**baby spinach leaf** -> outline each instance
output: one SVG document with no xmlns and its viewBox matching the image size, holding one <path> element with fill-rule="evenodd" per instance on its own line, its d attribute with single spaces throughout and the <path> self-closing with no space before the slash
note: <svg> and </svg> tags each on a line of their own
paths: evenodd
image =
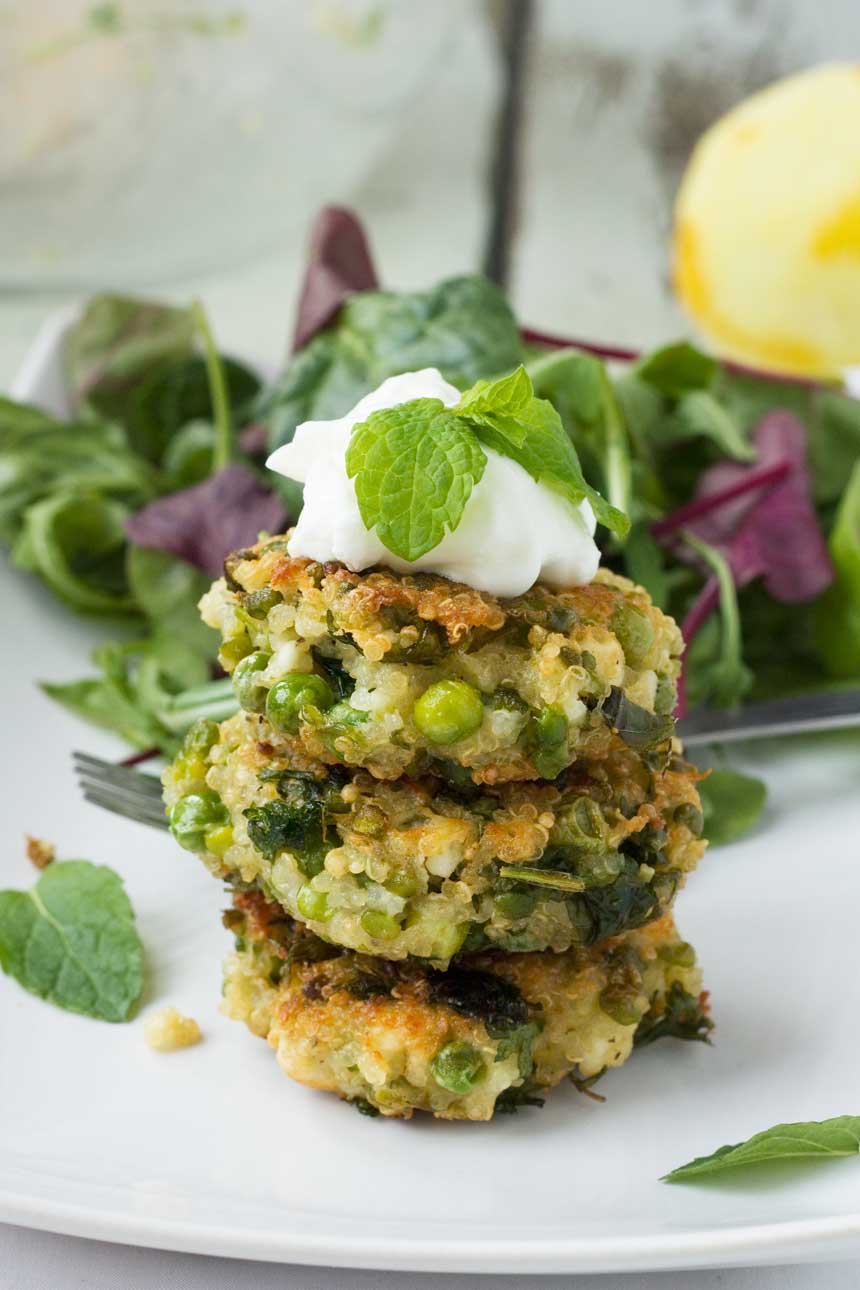
<svg viewBox="0 0 860 1290">
<path fill-rule="evenodd" d="M 697 389 L 686 392 L 680 397 L 675 408 L 674 417 L 670 419 L 670 438 L 674 441 L 698 437 L 711 440 L 721 455 L 748 462 L 756 459 L 756 452 L 744 435 L 739 423 L 719 400 L 707 390 Z"/>
<path fill-rule="evenodd" d="M 195 326 L 190 310 L 152 301 L 110 294 L 92 297 L 78 321 L 71 327 L 66 340 L 66 361 L 69 387 L 74 407 L 86 404 L 101 414 L 121 421 L 129 392 L 142 380 L 163 366 L 192 354 Z"/>
<path fill-rule="evenodd" d="M 254 407 L 254 418 L 267 424 L 271 450 L 291 440 L 300 421 L 340 418 L 362 397 L 389 376 L 430 366 L 438 368 L 445 379 L 462 389 L 479 380 L 514 368 L 521 359 L 522 350 L 515 318 L 501 290 L 479 275 L 448 279 L 429 291 L 413 293 L 361 291 L 347 298 L 330 327 L 319 333 L 293 357 L 283 375 L 261 395 Z"/>
<path fill-rule="evenodd" d="M 860 677 L 860 458 L 854 466 L 840 503 L 829 541 L 829 549 L 836 577 L 816 606 L 815 636 L 818 650 L 828 672 L 833 677 Z"/>
<path fill-rule="evenodd" d="M 135 387 L 122 409 L 122 419 L 132 449 L 151 462 L 161 463 L 171 446 L 175 435 L 191 421 L 211 422 L 214 412 L 205 357 L 194 354 L 158 367 Z M 253 372 L 243 364 L 225 356 L 221 359 L 229 405 L 234 421 L 241 423 L 246 408 L 259 390 L 260 382 Z M 211 454 L 207 472 L 211 468 Z"/>
<path fill-rule="evenodd" d="M 403 560 L 415 560 L 439 544 L 447 532 L 456 530 L 474 485 L 480 481 L 487 460 L 468 424 L 436 399 L 417 399 L 396 407 L 378 411 L 353 429 L 346 456 L 348 475 L 356 480 L 356 495 L 363 522 L 368 529 L 375 529 L 384 545 Z"/>
<path fill-rule="evenodd" d="M 716 1175 L 730 1169 L 767 1162 L 803 1159 L 823 1160 L 858 1155 L 860 1151 L 860 1116 L 845 1115 L 823 1121 L 780 1124 L 754 1135 L 742 1143 L 721 1147 L 709 1155 L 697 1158 L 673 1170 L 661 1179 L 666 1182 L 682 1182 Z"/>
<path fill-rule="evenodd" d="M 113 1022 L 127 1021 L 143 989 L 143 951 L 134 923 L 134 913 L 120 877 L 109 868 L 79 860 L 54 863 L 46 869 L 30 891 L 0 891 L 0 967 L 30 992 L 66 1010 Z"/>
<path fill-rule="evenodd" d="M 0 540 L 11 544 L 18 535 L 23 517 L 28 507 L 55 492 L 104 494 L 125 500 L 132 506 L 142 505 L 154 495 L 158 487 L 156 474 L 149 465 L 130 453 L 120 426 L 102 422 L 67 423 L 41 415 L 33 416 L 31 409 L 7 402 L 0 409 Z"/>
<path fill-rule="evenodd" d="M 724 845 L 741 837 L 754 826 L 764 808 L 767 797 L 767 789 L 765 783 L 759 779 L 731 769 L 713 770 L 710 775 L 699 784 L 699 791 L 704 821 L 704 834 L 711 846 Z"/>
<path fill-rule="evenodd" d="M 634 370 L 636 375 L 668 396 L 679 397 L 689 391 L 706 389 L 713 383 L 719 371 L 719 365 L 715 359 L 698 350 L 687 342 L 683 341 L 667 345 L 652 352 L 638 361 Z"/>
<path fill-rule="evenodd" d="M 81 612 L 109 615 L 135 613 L 136 606 L 129 592 L 125 572 L 126 543 L 124 525 L 129 513 L 128 507 L 118 500 L 93 493 L 60 492 L 32 504 L 24 514 L 22 527 L 13 551 L 13 559 L 18 566 L 39 574 L 57 595 Z"/>
</svg>

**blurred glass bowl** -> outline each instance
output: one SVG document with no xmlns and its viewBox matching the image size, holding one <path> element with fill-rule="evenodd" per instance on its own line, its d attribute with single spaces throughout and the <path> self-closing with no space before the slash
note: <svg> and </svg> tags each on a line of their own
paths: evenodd
<svg viewBox="0 0 860 1290">
<path fill-rule="evenodd" d="M 171 0 L 36 0 L 0 7 L 0 275 L 0 286 L 19 288 L 118 286 L 229 267 L 283 240 L 324 201 L 348 198 L 397 130 L 403 112 L 443 50 L 458 8 L 454 0 L 416 6 L 409 0 L 235 0 L 231 4 Z"/>
</svg>

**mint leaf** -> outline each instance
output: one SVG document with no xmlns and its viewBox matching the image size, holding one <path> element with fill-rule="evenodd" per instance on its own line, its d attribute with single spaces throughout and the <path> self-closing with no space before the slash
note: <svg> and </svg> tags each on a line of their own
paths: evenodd
<svg viewBox="0 0 860 1290">
<path fill-rule="evenodd" d="M 143 988 L 143 953 L 134 922 L 134 914 L 120 877 L 110 869 L 82 860 L 53 863 L 29 891 L 0 891 L 0 967 L 30 992 L 65 1009 L 114 1023 L 127 1020 Z"/>
<path fill-rule="evenodd" d="M 841 1116 L 818 1122 L 803 1122 L 780 1124 L 753 1136 L 740 1144 L 722 1146 L 710 1155 L 697 1158 L 665 1175 L 661 1181 L 676 1182 L 708 1176 L 746 1165 L 790 1159 L 829 1159 L 860 1154 L 860 1116 Z"/>
<path fill-rule="evenodd" d="M 524 367 L 520 366 L 509 375 L 496 381 L 481 380 L 462 395 L 456 411 L 466 418 L 475 426 L 480 426 L 503 433 L 514 444 L 523 445 L 529 431 L 541 433 L 546 419 L 546 402 L 535 398 L 532 383 Z"/>
<path fill-rule="evenodd" d="M 577 453 L 556 409 L 546 400 L 536 398 L 527 372 L 521 366 L 511 375 L 491 383 L 481 382 L 463 395 L 455 410 L 473 425 L 477 436 L 484 444 L 521 465 L 533 479 L 564 497 L 575 507 L 586 498 L 591 504 L 598 520 L 621 537 L 629 531 L 629 521 L 623 513 L 612 506 L 585 481 Z"/>
<path fill-rule="evenodd" d="M 455 531 L 473 488 L 482 477 L 487 459 L 469 426 L 439 400 L 423 398 L 372 413 L 368 420 L 354 427 L 346 455 L 347 474 L 356 480 L 356 495 L 362 519 L 368 529 L 375 529 L 387 549 L 404 560 L 416 560 L 439 544 L 447 531 Z"/>
</svg>

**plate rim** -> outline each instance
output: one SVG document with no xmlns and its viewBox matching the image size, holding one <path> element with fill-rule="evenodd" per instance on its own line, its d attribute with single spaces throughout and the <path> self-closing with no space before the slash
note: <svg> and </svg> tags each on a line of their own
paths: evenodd
<svg viewBox="0 0 860 1290">
<path fill-rule="evenodd" d="M 211 1228 L 198 1222 L 121 1214 L 68 1203 L 16 1197 L 12 1192 L 0 1191 L 0 1221 L 76 1237 L 210 1256 L 327 1267 L 442 1273 L 506 1273 L 561 1274 L 641 1272 L 831 1260 L 860 1253 L 860 1212 L 834 1217 L 760 1224 L 730 1229 L 710 1228 L 651 1236 L 535 1239 L 373 1237 L 301 1235 L 298 1231 L 277 1233 L 245 1227 Z"/>
</svg>

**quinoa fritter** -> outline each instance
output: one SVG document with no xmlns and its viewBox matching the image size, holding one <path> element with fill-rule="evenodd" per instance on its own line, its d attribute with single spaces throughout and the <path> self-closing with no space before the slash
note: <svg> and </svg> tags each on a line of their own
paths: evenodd
<svg viewBox="0 0 860 1290">
<path fill-rule="evenodd" d="M 364 1112 L 407 1118 L 420 1109 L 446 1119 L 489 1120 L 495 1111 L 515 1109 L 569 1076 L 586 1088 L 602 1071 L 626 1062 L 634 1046 L 664 1035 L 701 1039 L 708 1037 L 707 1003 L 692 947 L 680 940 L 670 916 L 590 950 L 524 955 L 481 954 L 443 973 L 414 963 L 395 964 L 332 948 L 292 922 L 258 894 L 245 893 L 224 919 L 237 936 L 237 949 L 225 965 L 223 1011 L 269 1041 L 286 1075 L 355 1102 Z"/>
<path fill-rule="evenodd" d="M 273 743 L 264 718 L 241 712 L 218 726 L 210 722 L 193 728 L 179 757 L 163 778 L 172 831 L 183 846 L 199 854 L 215 876 L 241 886 L 253 885 L 331 944 L 393 960 L 416 956 L 443 968 L 453 956 L 493 946 L 513 953 L 593 944 L 659 917 L 704 852 L 696 770 L 671 754 L 662 764 L 650 763 L 612 735 L 601 758 L 572 765 L 552 783 L 519 782 L 459 788 L 432 776 L 381 782 L 365 771 L 321 765 Z"/>
<path fill-rule="evenodd" d="M 654 606 L 644 590 L 604 569 L 592 584 L 557 593 L 539 583 L 523 596 L 504 600 L 433 574 L 398 575 L 382 567 L 360 575 L 337 563 L 324 564 L 287 556 L 287 535 L 266 540 L 227 559 L 227 579 L 218 581 L 200 603 L 204 620 L 223 634 L 221 661 L 233 677 L 244 710 L 264 713 L 294 751 L 323 763 L 364 767 L 381 780 L 432 773 L 454 781 L 493 784 L 516 780 L 552 779 L 576 759 L 601 757 L 611 745 L 611 730 L 626 720 L 618 704 L 633 705 L 641 748 L 670 738 L 682 641 L 677 625 Z"/>
</svg>

